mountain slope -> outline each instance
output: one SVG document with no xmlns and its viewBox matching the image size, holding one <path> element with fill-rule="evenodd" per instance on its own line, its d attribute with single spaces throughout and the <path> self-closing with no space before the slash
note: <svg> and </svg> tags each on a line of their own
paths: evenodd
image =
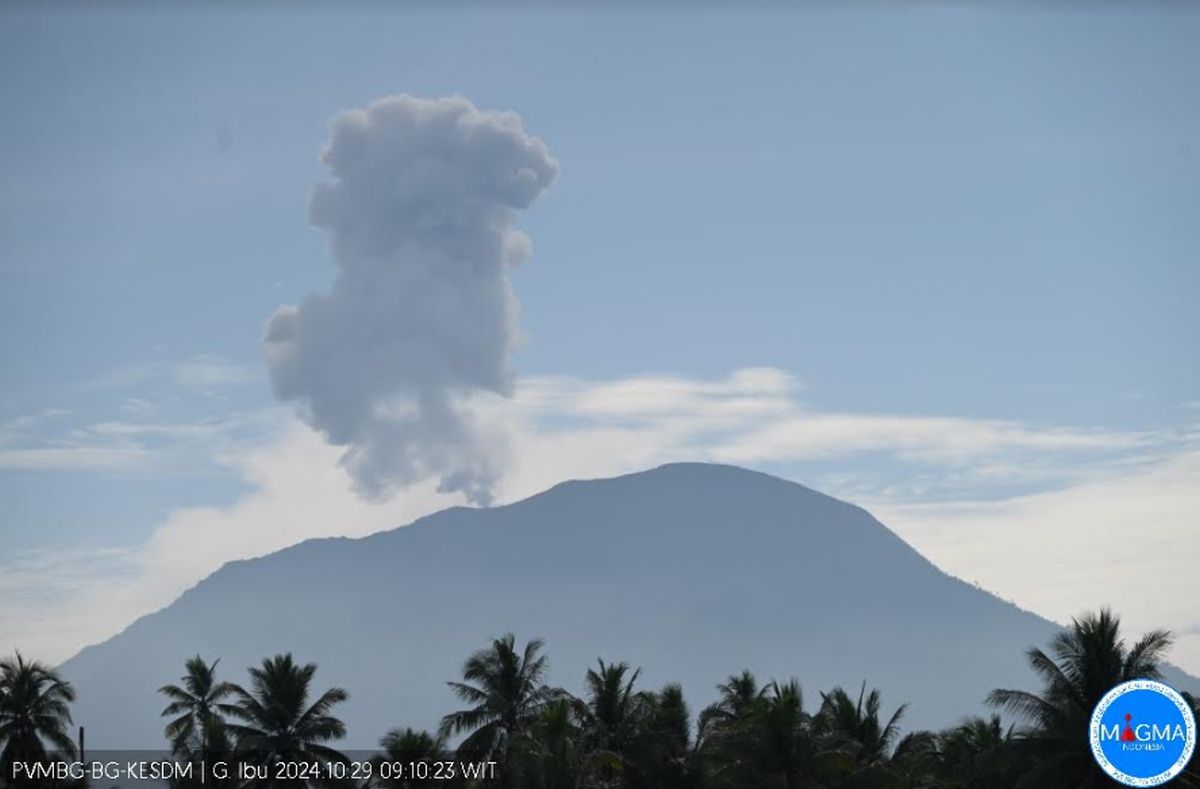
<svg viewBox="0 0 1200 789">
<path fill-rule="evenodd" d="M 317 685 L 344 685 L 352 696 L 342 711 L 351 731 L 346 745 L 371 747 L 387 728 L 399 725 L 433 727 L 442 714 L 459 706 L 446 687 L 468 654 L 504 632 L 546 639 L 555 682 L 578 692 L 583 673 L 600 656 L 644 667 L 644 688 L 680 680 L 695 711 L 712 699 L 714 684 L 747 667 L 764 679 L 797 677 L 812 695 L 835 684 L 879 686 L 890 706 L 910 701 L 909 726 L 942 726 L 982 709 L 982 697 L 994 687 L 1035 687 L 1022 652 L 1051 638 L 1054 625 L 941 572 L 863 510 L 787 481 L 732 467 L 680 463 L 614 479 L 565 483 L 514 505 L 484 510 L 455 508 L 368 538 L 313 540 L 262 558 L 228 564 L 160 612 L 145 617 L 108 642 L 86 649 L 61 668 L 81 693 L 76 715 L 95 747 L 156 747 L 162 740 L 157 687 L 178 677 L 187 656 L 222 657 L 223 678 L 243 682 L 245 667 L 279 651 L 320 664 Z"/>
</svg>

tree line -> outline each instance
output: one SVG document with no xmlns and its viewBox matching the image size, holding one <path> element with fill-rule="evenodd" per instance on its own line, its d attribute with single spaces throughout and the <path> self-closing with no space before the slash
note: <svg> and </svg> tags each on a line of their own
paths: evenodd
<svg viewBox="0 0 1200 789">
<path fill-rule="evenodd" d="M 905 704 L 887 712 L 879 689 L 837 687 L 810 697 L 797 680 L 762 682 L 747 670 L 717 684 L 717 700 L 694 717 L 678 684 L 648 690 L 639 685 L 640 669 L 599 659 L 585 674 L 581 696 L 548 684 L 545 645 L 536 639 L 523 644 L 507 634 L 467 658 L 459 680 L 447 683 L 463 707 L 444 716 L 436 732 L 397 727 L 383 735 L 375 762 L 432 763 L 448 758 L 495 763 L 495 777 L 483 782 L 456 776 L 375 773 L 363 780 L 213 782 L 207 786 L 334 786 L 348 789 L 493 786 L 508 789 L 1093 789 L 1118 785 L 1101 772 L 1091 755 L 1087 734 L 1092 710 L 1109 688 L 1133 678 L 1157 678 L 1172 636 L 1166 631 L 1151 632 L 1127 648 L 1116 615 L 1106 610 L 1075 619 L 1046 649 L 1031 648 L 1026 657 L 1043 685 L 1038 690 L 998 689 L 989 693 L 990 716 L 969 717 L 947 730 L 901 733 Z M 315 683 L 316 666 L 283 653 L 250 668 L 247 687 L 218 679 L 219 660 L 189 659 L 180 682 L 163 686 L 165 735 L 176 758 L 182 762 L 228 758 L 263 765 L 302 761 L 341 762 L 348 758 L 335 747 L 347 730 L 335 712 L 349 694 L 338 686 L 319 691 Z M 12 762 L 78 754 L 69 732 L 74 689 L 53 670 L 18 654 L 0 664 L 0 761 L 8 778 Z M 1168 787 L 1200 787 L 1200 760 L 1196 758 Z M 1197 699 L 1184 694 L 1199 713 Z"/>
</svg>

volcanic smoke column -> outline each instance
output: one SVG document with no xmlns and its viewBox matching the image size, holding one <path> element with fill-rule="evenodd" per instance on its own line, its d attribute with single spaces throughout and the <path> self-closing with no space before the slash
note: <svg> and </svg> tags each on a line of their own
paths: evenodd
<svg viewBox="0 0 1200 789">
<path fill-rule="evenodd" d="M 422 99 L 401 95 L 378 100 L 365 109 L 341 113 L 333 119 L 331 139 L 321 158 L 333 180 L 316 185 L 310 201 L 310 222 L 328 232 L 337 273 L 330 292 L 309 295 L 301 305 L 279 307 L 267 324 L 262 347 L 276 397 L 299 403 L 301 416 L 333 445 L 345 447 L 342 460 L 362 494 L 379 498 L 412 481 L 438 476 L 443 490 L 464 492 L 473 502 L 487 503 L 503 448 L 482 434 L 463 405 L 465 397 L 485 392 L 509 396 L 513 379 L 507 363 L 517 335 L 517 307 L 507 272 L 530 255 L 530 239 L 514 228 L 518 211 L 528 207 L 554 180 L 558 166 L 541 141 L 526 134 L 516 113 L 482 112 L 464 98 Z"/>
</svg>

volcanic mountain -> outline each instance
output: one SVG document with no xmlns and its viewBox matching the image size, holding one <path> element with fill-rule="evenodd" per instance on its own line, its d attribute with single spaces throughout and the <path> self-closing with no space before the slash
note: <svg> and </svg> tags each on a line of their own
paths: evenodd
<svg viewBox="0 0 1200 789">
<path fill-rule="evenodd" d="M 90 747 L 154 748 L 163 745 L 160 686 L 178 680 L 189 655 L 221 659 L 220 678 L 244 683 L 246 667 L 281 651 L 319 664 L 316 686 L 345 686 L 351 699 L 337 710 L 350 729 L 346 747 L 372 747 L 388 727 L 435 727 L 441 715 L 461 706 L 448 689 L 469 654 L 502 634 L 545 639 L 553 683 L 580 693 L 584 672 L 600 657 L 642 667 L 642 688 L 679 681 L 695 712 L 715 698 L 715 684 L 747 667 L 764 680 L 798 678 L 813 705 L 820 691 L 840 684 L 854 691 L 864 682 L 883 691 L 886 711 L 909 702 L 905 728 L 940 727 L 985 710 L 983 699 L 993 687 L 1037 688 L 1022 653 L 1051 639 L 1057 626 L 939 570 L 863 509 L 772 476 L 727 466 L 678 464 L 611 479 L 568 482 L 512 505 L 485 509 L 453 508 L 369 538 L 311 540 L 258 559 L 228 563 L 157 614 L 144 617 L 110 640 L 84 650 L 60 668 L 80 693 L 75 719 L 87 727 Z"/>
</svg>

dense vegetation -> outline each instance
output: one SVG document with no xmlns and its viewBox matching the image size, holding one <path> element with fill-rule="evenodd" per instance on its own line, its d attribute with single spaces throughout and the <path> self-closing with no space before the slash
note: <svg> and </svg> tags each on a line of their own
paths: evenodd
<svg viewBox="0 0 1200 789">
<path fill-rule="evenodd" d="M 904 704 L 888 711 L 879 690 L 836 688 L 809 696 L 797 680 L 761 682 L 747 670 L 717 685 L 717 699 L 694 718 L 678 685 L 641 689 L 637 668 L 600 659 L 586 672 L 580 697 L 546 684 L 547 658 L 540 640 L 521 645 L 509 634 L 466 659 L 460 680 L 448 683 L 464 706 L 444 716 L 437 733 L 396 728 L 382 737 L 377 763 L 454 759 L 494 761 L 498 775 L 485 785 L 526 789 L 1083 789 L 1116 785 L 1101 773 L 1092 758 L 1086 736 L 1091 709 L 1111 686 L 1135 677 L 1156 678 L 1171 636 L 1155 631 L 1126 648 L 1116 617 L 1106 611 L 1080 618 L 1054 640 L 1048 653 L 1034 647 L 1027 656 L 1042 682 L 1041 690 L 997 689 L 987 699 L 995 714 L 968 718 L 947 731 L 901 733 Z M 348 694 L 339 687 L 318 692 L 314 684 L 317 667 L 280 654 L 249 670 L 249 687 L 218 680 L 218 661 L 188 660 L 180 683 L 162 686 L 166 738 L 180 761 L 230 757 L 260 765 L 288 761 L 338 761 L 346 758 L 333 747 L 346 731 L 335 710 Z M 68 732 L 73 689 L 51 669 L 18 656 L 0 663 L 0 761 L 43 759 L 52 751 L 76 753 Z M 375 773 L 369 780 L 286 784 L 406 789 L 481 785 L 479 781 L 397 778 Z M 1169 785 L 1200 788 L 1200 760 L 1194 757 L 1190 769 Z M 269 780 L 245 786 L 278 786 Z"/>
</svg>

